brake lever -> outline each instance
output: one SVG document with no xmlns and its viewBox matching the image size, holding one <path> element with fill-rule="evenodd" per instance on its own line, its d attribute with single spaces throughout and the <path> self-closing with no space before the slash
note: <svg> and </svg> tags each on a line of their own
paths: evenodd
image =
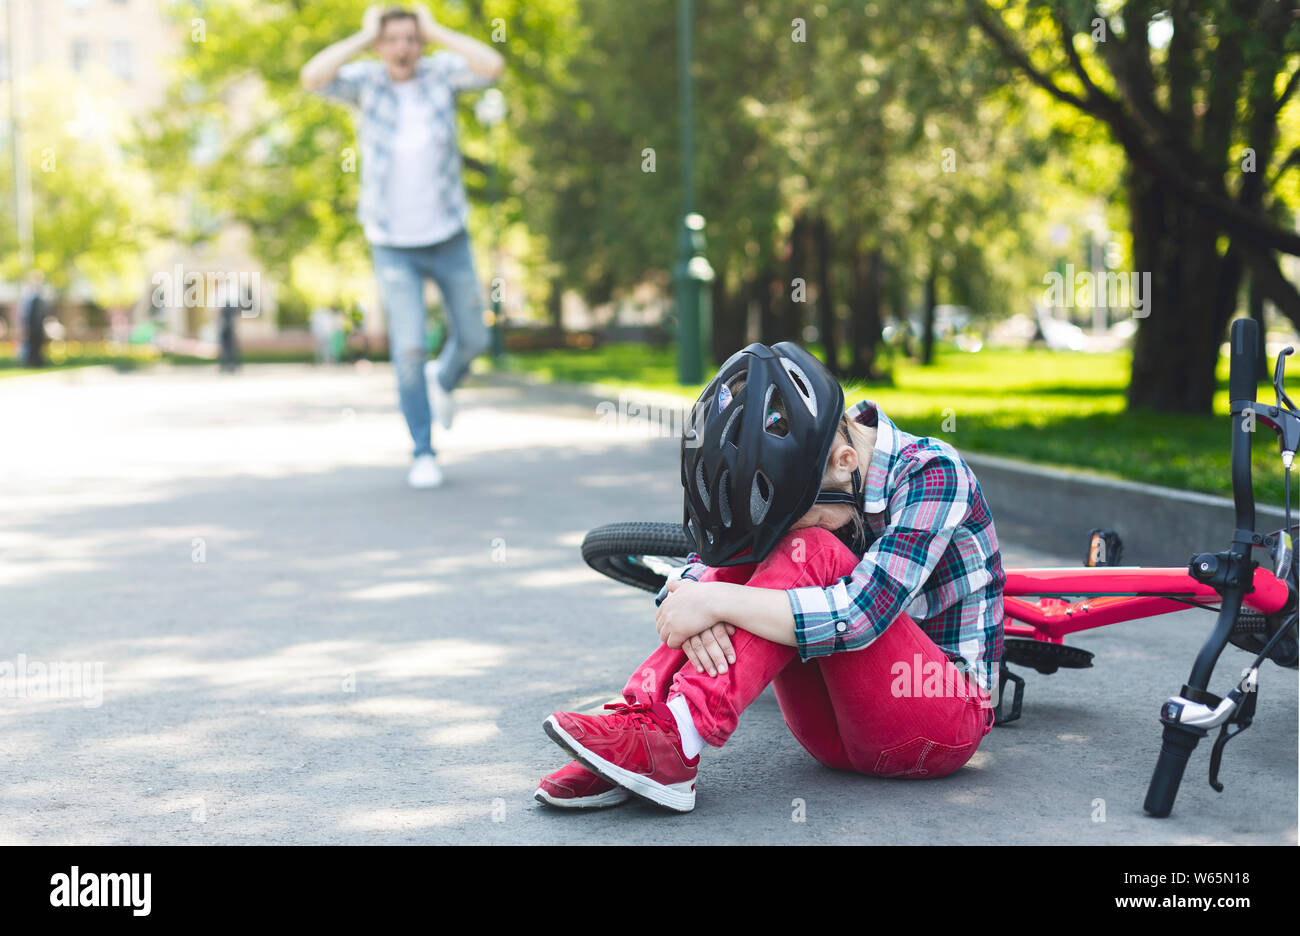
<svg viewBox="0 0 1300 936">
<path fill-rule="evenodd" d="M 1285 358 L 1294 353 L 1294 349 L 1290 345 L 1280 352 L 1277 358 L 1273 383 L 1278 407 L 1283 408 L 1284 401 L 1287 409 L 1292 412 L 1296 412 L 1297 408 L 1283 389 L 1285 366 Z"/>
<path fill-rule="evenodd" d="M 1255 712 L 1257 690 L 1252 688 L 1246 695 L 1233 717 L 1224 722 L 1212 750 L 1209 768 L 1209 784 L 1217 792 L 1222 792 L 1225 786 L 1217 780 L 1223 753 L 1227 743 L 1251 726 Z"/>
</svg>

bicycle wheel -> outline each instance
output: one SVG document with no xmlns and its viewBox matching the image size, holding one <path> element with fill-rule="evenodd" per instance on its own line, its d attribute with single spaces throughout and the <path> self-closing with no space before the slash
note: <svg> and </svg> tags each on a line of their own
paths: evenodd
<svg viewBox="0 0 1300 936">
<path fill-rule="evenodd" d="M 618 582 L 657 593 L 664 584 L 670 571 L 685 564 L 687 555 L 694 550 L 695 544 L 679 523 L 633 521 L 607 524 L 593 529 L 585 536 L 581 548 L 583 559 L 595 570 Z"/>
</svg>

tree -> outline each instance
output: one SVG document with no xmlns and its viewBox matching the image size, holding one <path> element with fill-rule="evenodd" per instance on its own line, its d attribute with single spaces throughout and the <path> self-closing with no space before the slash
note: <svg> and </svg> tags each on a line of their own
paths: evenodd
<svg viewBox="0 0 1300 936">
<path fill-rule="evenodd" d="M 146 287 L 138 275 L 144 256 L 152 245 L 151 229 L 162 213 L 147 165 L 121 146 L 119 129 L 127 123 L 110 94 L 98 95 L 54 74 L 43 74 L 40 81 L 27 83 L 22 112 L 26 161 L 31 188 L 33 262 L 56 292 L 65 293 L 74 286 L 84 288 L 105 305 L 130 305 Z M 0 276 L 10 280 L 21 277 L 16 232 L 11 224 L 0 226 Z M 12 164 L 8 141 L 0 153 L 0 212 L 12 218 Z"/>
<path fill-rule="evenodd" d="M 1279 138 L 1280 121 L 1300 81 L 1300 22 L 1294 0 L 1177 0 L 1166 7 L 1147 0 L 1129 0 L 1101 11 L 1092 2 L 1023 0 L 996 9 L 984 0 L 968 0 L 969 8 L 992 45 L 1039 88 L 1106 127 L 1128 156 L 1127 184 L 1135 269 L 1152 275 L 1149 314 L 1141 323 L 1134 351 L 1128 405 L 1172 411 L 1209 412 L 1215 388 L 1215 367 L 1228 320 L 1235 311 L 1243 273 L 1248 269 L 1261 292 L 1300 328 L 1300 294 L 1281 272 L 1277 253 L 1300 255 L 1300 237 L 1290 224 L 1294 206 L 1279 198 L 1279 181 L 1300 159 L 1295 137 Z"/>
</svg>

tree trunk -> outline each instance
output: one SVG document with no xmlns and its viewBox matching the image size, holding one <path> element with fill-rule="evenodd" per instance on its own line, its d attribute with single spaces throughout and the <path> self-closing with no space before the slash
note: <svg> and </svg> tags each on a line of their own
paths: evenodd
<svg viewBox="0 0 1300 936">
<path fill-rule="evenodd" d="M 855 251 L 852 261 L 852 292 L 849 327 L 851 349 L 849 375 L 856 379 L 872 379 L 877 376 L 875 372 L 875 360 L 877 349 L 882 339 L 881 304 L 881 284 L 883 268 L 883 256 L 880 248 L 876 247 L 868 251 Z"/>
<path fill-rule="evenodd" d="M 557 277 L 551 280 L 550 287 L 550 293 L 547 304 L 548 316 L 551 326 L 559 332 L 563 332 L 563 282 L 561 278 Z"/>
<path fill-rule="evenodd" d="M 831 269 L 831 244 L 829 226 L 824 216 L 818 216 L 813 229 L 815 245 L 818 281 L 818 331 L 825 355 L 827 368 L 834 375 L 839 375 L 839 346 L 836 334 Z"/>
<path fill-rule="evenodd" d="M 925 282 L 923 304 L 923 330 L 920 363 L 927 366 L 933 363 L 934 347 L 934 334 L 936 307 L 936 295 L 937 259 L 932 257 Z"/>
<path fill-rule="evenodd" d="M 736 351 L 744 347 L 747 322 L 747 304 L 744 286 L 735 291 L 727 290 L 725 271 L 719 271 L 713 282 L 713 313 L 712 348 L 713 360 L 720 364 Z"/>
<path fill-rule="evenodd" d="M 1258 376 L 1271 375 L 1270 362 L 1267 355 L 1264 309 L 1264 297 L 1256 276 L 1252 275 L 1249 282 L 1248 295 L 1248 305 L 1250 317 L 1258 324 L 1257 371 Z"/>
<path fill-rule="evenodd" d="M 1128 403 L 1131 408 L 1210 414 L 1215 387 L 1215 370 L 1226 317 L 1227 294 L 1235 298 L 1236 285 L 1221 278 L 1232 274 L 1218 254 L 1215 228 L 1143 170 L 1133 167 L 1129 179 L 1134 261 L 1140 280 L 1150 272 L 1150 286 L 1146 310 L 1135 339 Z"/>
<path fill-rule="evenodd" d="M 807 223 L 802 216 L 795 220 L 790 237 L 790 249 L 782 289 L 782 295 L 777 306 L 774 340 L 791 340 L 802 343 L 802 331 L 804 323 L 804 308 L 806 301 L 806 287 L 808 276 L 805 244 Z"/>
<path fill-rule="evenodd" d="M 754 297 L 758 304 L 759 322 L 759 341 L 770 345 L 777 340 L 776 336 L 777 324 L 774 306 L 774 288 L 775 271 L 770 265 L 760 271 L 754 285 Z"/>
</svg>

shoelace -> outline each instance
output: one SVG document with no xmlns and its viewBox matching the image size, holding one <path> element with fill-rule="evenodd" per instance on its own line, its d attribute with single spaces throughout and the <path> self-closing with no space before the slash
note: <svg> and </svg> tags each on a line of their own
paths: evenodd
<svg viewBox="0 0 1300 936">
<path fill-rule="evenodd" d="M 603 708 L 614 710 L 609 717 L 629 726 L 640 724 L 645 725 L 653 731 L 657 728 L 666 730 L 670 727 L 647 705 L 640 703 L 631 704 L 623 703 L 606 703 Z"/>
</svg>

